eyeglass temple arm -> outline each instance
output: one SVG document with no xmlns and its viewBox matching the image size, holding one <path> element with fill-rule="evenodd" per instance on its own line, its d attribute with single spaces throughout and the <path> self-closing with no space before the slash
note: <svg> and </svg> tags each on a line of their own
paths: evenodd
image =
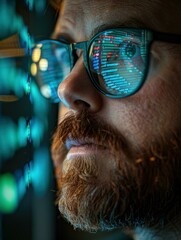
<svg viewBox="0 0 181 240">
<path fill-rule="evenodd" d="M 181 44 L 181 35 L 177 34 L 173 34 L 167 33 L 158 32 L 154 31 L 153 34 L 153 39 L 156 41 L 161 41 L 170 43 Z"/>
</svg>

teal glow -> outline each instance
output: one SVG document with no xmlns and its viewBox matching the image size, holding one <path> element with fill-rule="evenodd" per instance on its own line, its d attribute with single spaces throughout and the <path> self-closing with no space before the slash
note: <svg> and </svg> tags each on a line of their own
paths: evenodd
<svg viewBox="0 0 181 240">
<path fill-rule="evenodd" d="M 26 4 L 29 8 L 29 10 L 33 10 L 34 0 L 25 0 Z"/>
<path fill-rule="evenodd" d="M 35 7 L 37 11 L 38 12 L 42 12 L 44 9 L 45 11 L 46 1 L 44 0 L 45 1 L 41 0 L 36 0 L 36 4 Z"/>
<path fill-rule="evenodd" d="M 22 199 L 26 192 L 26 185 L 24 179 L 24 177 L 22 177 L 19 179 L 18 186 L 18 191 L 19 195 L 18 193 L 19 199 Z"/>
<path fill-rule="evenodd" d="M 0 38 L 4 38 L 11 35 L 15 33 L 18 33 L 20 36 L 22 40 L 22 41 L 25 45 L 26 51 L 28 54 L 28 49 L 32 48 L 31 47 L 31 40 L 26 26 L 23 21 L 23 19 L 21 16 L 17 15 L 15 3 L 15 1 L 11 1 L 11 4 L 7 4 L 4 0 L 1 4 L 0 8 L 1 24 Z"/>
<path fill-rule="evenodd" d="M 26 119 L 22 117 L 20 119 L 19 117 L 18 125 L 15 124 L 11 119 L 7 118 L 4 117 L 4 118 L 0 120 L 0 143 L 1 149 L 0 154 L 0 158 L 4 158 L 6 159 L 13 156 L 17 148 L 24 147 L 26 146 L 29 135 L 28 137 L 27 133 L 27 129 L 28 127 L 26 123 Z"/>
<path fill-rule="evenodd" d="M 37 86 L 33 80 L 31 83 L 31 101 L 33 105 L 33 108 L 34 114 L 40 118 L 45 118 L 45 116 L 47 116 L 49 109 L 49 104 L 48 100 L 47 100 L 41 95 L 39 90 Z"/>
<path fill-rule="evenodd" d="M 41 120 L 35 117 L 31 120 L 31 138 L 34 146 L 37 147 L 39 146 L 43 138 L 44 134 L 47 129 L 47 123 L 46 125 L 47 120 L 45 119 L 46 120 Z"/>
<path fill-rule="evenodd" d="M 33 162 L 31 168 L 31 175 L 33 187 L 36 195 L 41 196 L 46 193 L 50 180 L 50 165 L 51 159 L 50 161 L 49 153 L 47 148 L 42 148 L 35 151 L 34 156 Z"/>
<path fill-rule="evenodd" d="M 46 4 L 46 0 L 26 0 L 26 4 L 28 5 L 30 10 L 32 10 L 34 5 L 34 8 L 35 6 L 36 11 L 40 13 L 41 12 L 45 10 Z"/>
<path fill-rule="evenodd" d="M 24 178 L 24 176 L 21 170 L 17 169 L 19 170 L 16 170 L 14 174 L 17 184 L 18 195 L 18 199 L 21 200 L 25 194 L 26 192 L 26 184 Z"/>
<path fill-rule="evenodd" d="M 30 142 L 31 142 L 31 133 L 30 120 L 27 124 L 26 131 L 27 140 Z"/>
<path fill-rule="evenodd" d="M 19 33 L 20 36 L 22 40 L 22 42 L 24 42 L 26 46 L 25 46 L 27 50 L 31 48 L 31 40 L 26 26 L 23 21 L 23 19 L 21 16 L 17 15 L 15 7 L 15 1 L 10 4 L 8 4 L 2 3 L 0 9 L 1 23 L 1 27 L 0 36 L 1 38 L 14 34 L 15 32 Z M 9 17 L 10 16 L 12 17 Z"/>
<path fill-rule="evenodd" d="M 0 120 L 0 143 L 1 149 L 0 154 L 0 158 L 5 158 L 12 157 L 18 145 L 17 136 L 17 130 L 16 126 L 11 120 L 7 118 L 4 118 Z"/>
<path fill-rule="evenodd" d="M 5 213 L 10 213 L 12 212 L 17 208 L 18 204 L 18 195 L 16 182 L 12 174 L 8 173 L 5 174 L 0 176 L 0 212 Z"/>
<path fill-rule="evenodd" d="M 28 165 L 27 163 L 24 167 L 24 180 L 26 187 L 29 187 L 32 181 L 31 170 L 29 163 Z"/>
<path fill-rule="evenodd" d="M 33 40 L 31 38 L 28 32 L 28 31 L 27 27 L 23 24 L 21 28 L 18 30 L 20 31 L 18 31 L 22 41 L 24 43 L 23 47 L 26 48 L 27 55 L 29 53 L 29 49 L 31 49 Z"/>
<path fill-rule="evenodd" d="M 48 127 L 48 120 L 49 104 L 48 100 L 45 99 L 40 93 L 38 88 L 36 84 L 32 81 L 31 84 L 31 100 L 33 108 L 34 118 L 31 119 L 30 128 L 31 126 L 30 132 L 31 130 L 31 138 L 34 146 L 37 147 L 39 146 L 43 138 L 44 134 Z"/>
<path fill-rule="evenodd" d="M 27 142 L 27 133 L 26 135 L 27 128 L 26 119 L 21 117 L 20 119 L 19 117 L 18 123 L 17 134 L 18 134 L 17 136 L 20 148 L 21 147 L 22 147 L 26 146 Z"/>
<path fill-rule="evenodd" d="M 30 82 L 28 81 L 26 81 L 25 88 L 25 92 L 26 94 L 30 94 L 31 88 Z"/>
<path fill-rule="evenodd" d="M 18 197 L 19 201 L 23 198 L 27 190 L 31 184 L 32 183 L 31 170 L 31 162 L 30 162 L 26 164 L 25 165 L 23 169 L 24 170 L 21 170 L 17 169 L 14 174 L 16 180 L 18 193 Z"/>
<path fill-rule="evenodd" d="M 3 96 L 4 93 L 5 95 L 10 94 L 12 93 L 18 97 L 22 97 L 26 91 L 28 78 L 28 73 L 24 73 L 24 72 L 16 68 L 15 61 L 11 60 L 1 60 L 0 63 L 1 75 L 1 79 L 0 92 Z M 8 82 L 7 80 L 8 78 Z"/>
<path fill-rule="evenodd" d="M 10 35 L 15 32 L 19 29 L 20 29 L 23 23 L 22 18 L 16 15 L 15 5 L 15 1 L 11 1 L 11 4 L 7 4 L 6 1 L 2 1 L 0 8 L 1 23 L 1 27 L 0 36 L 2 38 L 8 35 Z"/>
<path fill-rule="evenodd" d="M 14 174 L 16 181 L 17 185 L 18 197 L 19 201 L 23 198 L 26 192 L 26 183 L 24 175 L 22 171 L 23 170 L 18 170 L 20 169 L 16 170 Z"/>
</svg>

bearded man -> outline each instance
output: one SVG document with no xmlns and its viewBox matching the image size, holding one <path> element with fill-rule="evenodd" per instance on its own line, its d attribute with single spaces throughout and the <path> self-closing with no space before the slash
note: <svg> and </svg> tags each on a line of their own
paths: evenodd
<svg viewBox="0 0 181 240">
<path fill-rule="evenodd" d="M 49 77 L 50 87 L 56 89 L 58 94 L 51 98 L 56 102 L 61 101 L 60 122 L 53 137 L 52 152 L 59 191 L 57 201 L 61 214 L 76 228 L 88 231 L 120 229 L 132 229 L 136 239 L 172 240 L 181 239 L 181 150 L 181 34 L 181 1 L 177 0 L 170 1 L 152 0 L 96 0 L 92 1 L 82 0 L 65 0 L 56 2 L 61 10 L 51 41 L 42 42 L 42 49 L 54 64 Z"/>
</svg>

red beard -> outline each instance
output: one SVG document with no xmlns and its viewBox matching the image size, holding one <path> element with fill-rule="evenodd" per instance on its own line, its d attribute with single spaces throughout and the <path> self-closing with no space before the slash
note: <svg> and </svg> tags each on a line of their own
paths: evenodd
<svg viewBox="0 0 181 240">
<path fill-rule="evenodd" d="M 52 150 L 52 156 L 55 162 L 55 167 L 58 186 L 58 197 L 57 201 L 60 211 L 67 220 L 76 228 L 88 231 L 107 230 L 113 229 L 119 227 L 134 227 L 140 225 L 150 226 L 162 222 L 176 211 L 180 211 L 180 191 L 178 190 L 181 182 L 180 173 L 180 159 L 181 154 L 180 149 L 181 145 L 180 136 L 173 133 L 169 133 L 163 138 L 159 136 L 159 140 L 152 145 L 135 149 L 122 134 L 101 120 L 96 119 L 90 114 L 84 111 L 78 115 L 71 115 L 66 117 L 59 125 L 53 137 Z M 70 161 L 65 160 L 68 152 L 65 145 L 66 140 L 69 135 L 73 139 L 94 139 L 94 143 L 105 147 L 109 150 L 109 159 L 100 159 L 106 163 L 111 162 L 112 166 L 106 168 L 100 165 L 100 161 L 96 155 L 89 158 L 83 157 L 78 157 Z"/>
</svg>

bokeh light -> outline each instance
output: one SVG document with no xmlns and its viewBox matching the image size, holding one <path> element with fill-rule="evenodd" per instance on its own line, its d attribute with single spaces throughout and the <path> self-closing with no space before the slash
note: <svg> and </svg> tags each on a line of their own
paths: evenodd
<svg viewBox="0 0 181 240">
<path fill-rule="evenodd" d="M 33 8 L 34 7 L 35 8 L 37 12 L 42 13 L 40 12 L 44 11 L 46 4 L 46 0 L 25 0 L 25 1 L 31 11 Z"/>
<path fill-rule="evenodd" d="M 30 122 L 31 139 L 34 147 L 38 147 L 43 139 L 44 134 L 47 129 L 47 123 L 46 119 L 43 121 L 36 117 L 33 117 Z"/>
<path fill-rule="evenodd" d="M 42 58 L 39 63 L 39 67 L 41 71 L 47 71 L 48 67 L 48 61 L 49 60 L 45 59 Z"/>
<path fill-rule="evenodd" d="M 44 118 L 45 115 L 46 117 L 49 111 L 49 103 L 41 94 L 39 89 L 33 80 L 31 83 L 31 101 L 33 105 L 33 109 L 35 116 L 39 117 L 41 120 L 46 122 Z"/>
<path fill-rule="evenodd" d="M 37 65 L 34 63 L 32 63 L 30 69 L 32 76 L 36 76 L 37 72 Z"/>
<path fill-rule="evenodd" d="M 16 125 L 11 119 L 7 118 L 4 118 L 0 120 L 0 144 L 1 148 L 0 155 L 0 159 L 5 159 L 13 156 L 14 153 L 18 145 L 17 136 L 17 129 Z"/>
<path fill-rule="evenodd" d="M 48 99 L 49 98 L 51 97 L 51 89 L 49 85 L 42 85 L 40 88 L 41 94 Z"/>
<path fill-rule="evenodd" d="M 13 175 L 9 173 L 7 173 L 3 175 L 0 175 L 0 212 L 5 213 L 10 213 L 14 211 L 17 208 L 18 204 L 18 194 L 17 187 L 15 179 Z"/>
<path fill-rule="evenodd" d="M 32 58 L 33 62 L 38 62 L 40 60 L 41 54 L 41 49 L 37 47 L 37 48 L 34 49 L 32 53 Z"/>
<path fill-rule="evenodd" d="M 29 127 L 30 127 L 25 118 L 21 117 L 19 118 L 18 123 L 19 124 L 15 124 L 10 118 L 5 118 L 5 117 L 0 120 L 0 144 L 1 148 L 0 155 L 0 159 L 6 159 L 12 157 L 17 149 L 23 147 L 24 147 L 27 145 L 27 141 L 29 141 L 30 137 L 30 131 Z"/>
<path fill-rule="evenodd" d="M 47 199 L 47 194 L 49 186 L 51 173 L 51 162 L 49 152 L 49 147 L 47 146 L 49 125 L 49 111 L 50 103 L 41 95 L 40 90 L 30 76 L 29 69 L 35 76 L 40 63 L 42 71 L 49 67 L 46 59 L 41 62 L 41 44 L 37 46 L 37 50 L 34 56 L 32 67 L 30 58 L 34 40 L 37 36 L 37 31 L 42 39 L 47 30 L 51 32 L 48 21 L 44 28 L 40 28 L 41 34 L 38 29 L 47 10 L 52 15 L 53 13 L 46 0 L 32 0 L 14 1 L 0 0 L 0 84 L 0 186 L 0 239 L 27 239 L 32 238 L 41 239 L 35 235 L 38 228 L 38 234 L 44 232 L 45 238 L 50 233 L 52 219 L 50 217 L 52 200 L 49 193 Z M 39 208 L 40 200 L 42 194 L 44 203 Z M 52 239 L 52 234 L 46 239 Z M 40 217 L 35 221 L 36 215 Z M 43 15 L 39 16 L 40 11 Z M 41 90 L 45 92 L 46 88 Z"/>
<path fill-rule="evenodd" d="M 27 163 L 24 167 L 24 178 L 25 186 L 28 187 L 29 187 L 32 181 L 32 177 L 31 174 L 32 174 L 30 166 L 31 166 L 31 162 L 29 163 Z"/>
<path fill-rule="evenodd" d="M 24 174 L 22 170 L 18 169 L 17 168 L 14 174 L 14 176 L 16 180 L 17 185 L 18 197 L 19 203 L 21 199 L 22 199 L 26 192 L 26 185 L 24 177 Z"/>
<path fill-rule="evenodd" d="M 50 182 L 50 168 L 51 170 L 50 163 L 51 162 L 50 160 L 49 153 L 47 148 L 42 147 L 38 149 L 37 149 L 34 154 L 34 157 L 31 168 L 31 177 L 33 186 L 35 193 L 37 196 L 41 196 L 46 193 L 48 186 Z"/>
<path fill-rule="evenodd" d="M 0 63 L 1 79 L 0 90 L 0 94 L 3 95 L 13 94 L 19 98 L 23 96 L 25 92 L 27 92 L 28 77 L 28 73 L 26 73 L 21 70 L 16 68 L 16 64 L 15 61 L 8 59 L 6 60 L 1 60 Z"/>
</svg>

